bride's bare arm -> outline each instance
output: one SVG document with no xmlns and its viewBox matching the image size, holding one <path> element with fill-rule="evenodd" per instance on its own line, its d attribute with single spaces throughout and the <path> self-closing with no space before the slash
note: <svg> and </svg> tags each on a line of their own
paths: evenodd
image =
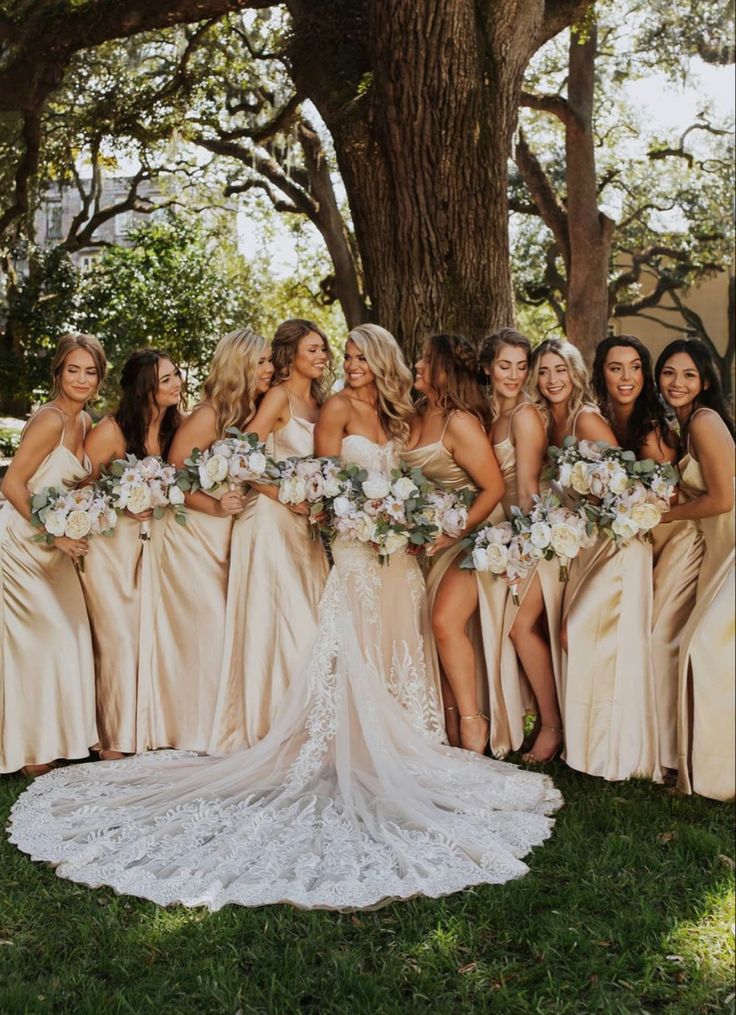
<svg viewBox="0 0 736 1015">
<path fill-rule="evenodd" d="M 328 400 L 321 410 L 319 419 L 315 428 L 315 452 L 318 457 L 337 457 L 341 454 L 342 440 L 346 433 L 351 413 L 350 402 L 343 394 L 337 394 Z"/>
</svg>

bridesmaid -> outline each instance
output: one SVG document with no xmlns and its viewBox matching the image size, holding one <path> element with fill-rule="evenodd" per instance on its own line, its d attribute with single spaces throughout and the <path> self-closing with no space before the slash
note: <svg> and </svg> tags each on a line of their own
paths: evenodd
<svg viewBox="0 0 736 1015">
<path fill-rule="evenodd" d="M 702 537 L 694 522 L 683 520 L 670 524 L 660 524 L 653 532 L 653 620 L 651 644 L 655 686 L 660 762 L 663 768 L 673 770 L 678 766 L 676 735 L 678 664 L 680 633 L 692 611 L 698 574 L 703 554 Z M 657 393 L 650 353 L 635 336 L 609 336 L 598 345 L 593 366 L 593 384 L 600 408 L 611 424 L 621 447 L 634 452 L 638 458 L 674 463 L 677 457 L 675 437 Z"/>
<path fill-rule="evenodd" d="M 505 490 L 502 502 L 507 521 L 511 519 L 514 504 L 527 513 L 542 488 L 540 478 L 545 462 L 547 443 L 546 426 L 538 407 L 530 401 L 525 391 L 531 356 L 531 344 L 527 338 L 511 328 L 505 328 L 486 339 L 480 357 L 490 377 L 492 394 L 491 406 L 492 416 L 491 441 L 504 478 Z M 562 747 L 562 724 L 557 693 L 562 666 L 559 632 L 564 585 L 559 581 L 556 564 L 542 560 L 520 591 L 520 606 L 515 609 L 511 597 L 507 597 L 505 628 L 532 689 L 537 720 L 532 748 L 522 759 L 525 763 L 545 763 L 552 760 Z M 512 697 L 516 710 L 506 709 L 513 734 L 509 749 L 518 749 L 523 736 L 522 711 Z"/>
<path fill-rule="evenodd" d="M 26 423 L 19 448 L 3 480 L 2 491 L 8 502 L 0 514 L 0 560 L 2 571 L 0 590 L 0 774 L 22 769 L 30 777 L 50 770 L 58 759 L 86 758 L 97 742 L 92 643 L 82 591 L 74 564 L 88 553 L 88 541 L 56 536 L 53 546 L 32 541 L 39 531 L 30 524 L 30 496 L 45 487 L 70 488 L 87 479 L 91 469 L 84 451 L 84 438 L 91 421 L 84 408 L 105 377 L 106 361 L 101 345 L 92 335 L 70 334 L 61 337 L 52 362 L 52 398 Z"/>
<path fill-rule="evenodd" d="M 618 550 L 610 538 L 603 536 L 574 560 L 563 596 L 561 643 L 566 652 L 559 694 L 565 737 L 565 760 L 573 769 L 614 781 L 636 776 L 661 781 L 654 686 L 649 643 L 652 619 L 651 546 L 635 538 L 626 547 Z M 560 446 L 567 436 L 618 446 L 616 436 L 595 405 L 581 353 L 568 342 L 554 339 L 543 342 L 533 353 L 530 389 L 547 418 L 550 444 Z"/>
<path fill-rule="evenodd" d="M 171 747 L 206 752 L 213 722 L 225 627 L 230 542 L 233 519 L 243 511 L 243 495 L 230 489 L 217 498 L 201 490 L 186 496 L 187 524 L 181 527 L 171 515 L 165 522 L 162 541 L 158 599 L 154 624 L 151 709 L 154 747 Z M 181 468 L 194 449 L 207 450 L 231 425 L 243 429 L 254 413 L 257 399 L 267 390 L 273 371 L 268 345 L 261 336 L 246 328 L 220 338 L 203 389 L 204 398 L 178 428 L 167 457 L 171 464 Z"/>
<path fill-rule="evenodd" d="M 152 745 L 149 710 L 150 660 L 154 595 L 154 570 L 152 542 L 139 538 L 141 522 L 151 517 L 151 510 L 136 516 L 127 511 L 119 518 L 114 539 L 93 539 L 83 582 L 94 645 L 97 700 L 97 719 L 101 748 L 100 755 L 105 761 L 145 750 Z M 120 402 L 114 414 L 106 416 L 88 435 L 84 446 L 92 467 L 90 480 L 97 480 L 103 467 L 130 453 L 141 459 L 149 454 L 165 458 L 180 422 L 181 375 L 165 352 L 147 348 L 133 352 L 122 369 Z"/>
<path fill-rule="evenodd" d="M 441 334 L 428 338 L 422 357 L 416 363 L 415 387 L 424 399 L 412 422 L 408 446 L 401 456 L 407 465 L 421 468 L 427 478 L 438 485 L 452 490 L 469 489 L 475 493 L 465 531 L 470 532 L 487 519 L 498 506 L 500 520 L 503 516 L 499 503 L 504 489 L 502 475 L 487 438 L 486 427 L 490 422 L 488 404 L 480 380 L 481 374 L 477 353 L 469 341 L 458 336 Z M 489 742 L 490 722 L 483 709 L 494 672 L 486 676 L 483 659 L 497 659 L 493 612 L 502 615 L 506 589 L 496 586 L 502 594 L 488 600 L 485 577 L 458 568 L 462 534 L 454 538 L 442 534 L 426 552 L 433 561 L 426 588 L 434 636 L 443 672 L 443 695 L 449 744 L 483 754 Z M 480 633 L 468 632 L 468 626 L 480 608 Z"/>
<path fill-rule="evenodd" d="M 323 545 L 308 521 L 309 504 L 283 506 L 278 500 L 278 486 L 253 485 L 245 497 L 243 511 L 233 526 L 224 648 L 217 703 L 208 753 L 226 753 L 250 746 L 264 737 L 317 630 L 317 609 L 329 569 Z M 314 428 L 329 387 L 332 356 L 325 333 L 310 320 L 294 319 L 283 322 L 276 331 L 271 350 L 273 365 L 272 388 L 264 395 L 247 427 L 266 443 L 266 453 L 276 461 L 314 456 Z"/>
<path fill-rule="evenodd" d="M 662 518 L 665 523 L 693 520 L 703 534 L 704 554 L 697 581 L 695 607 L 681 634 L 678 709 L 679 786 L 685 793 L 693 792 L 719 800 L 731 800 L 735 794 L 734 777 L 736 769 L 734 701 L 736 697 L 734 654 L 734 426 L 723 397 L 719 375 L 708 350 L 699 341 L 680 339 L 669 344 L 657 360 L 656 374 L 660 391 L 677 416 L 681 428 L 680 501 Z"/>
</svg>

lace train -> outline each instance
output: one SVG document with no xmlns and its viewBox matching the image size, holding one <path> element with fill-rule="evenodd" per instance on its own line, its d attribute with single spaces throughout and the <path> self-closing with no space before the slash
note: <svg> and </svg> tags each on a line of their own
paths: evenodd
<svg viewBox="0 0 736 1015">
<path fill-rule="evenodd" d="M 375 560 L 364 547 L 361 554 L 344 553 L 330 575 L 321 606 L 319 633 L 308 664 L 268 736 L 249 750 L 217 759 L 168 750 L 113 762 L 62 768 L 38 779 L 20 796 L 11 813 L 10 840 L 34 859 L 56 863 L 59 876 L 94 887 L 106 886 L 162 904 L 180 903 L 216 910 L 229 902 L 249 906 L 286 902 L 305 908 L 355 909 L 422 894 L 436 898 L 479 883 L 501 883 L 527 872 L 521 857 L 549 836 L 561 796 L 547 777 L 442 745 L 433 721 L 434 704 L 417 693 L 416 667 L 396 653 L 399 669 L 380 680 L 369 657 L 361 651 L 360 618 L 350 607 Z M 407 674 L 396 698 L 390 689 Z"/>
</svg>

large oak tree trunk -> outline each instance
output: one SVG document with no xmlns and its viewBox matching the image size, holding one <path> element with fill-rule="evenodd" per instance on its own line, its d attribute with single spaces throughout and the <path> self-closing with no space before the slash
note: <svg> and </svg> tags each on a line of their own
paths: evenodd
<svg viewBox="0 0 736 1015">
<path fill-rule="evenodd" d="M 507 222 L 507 162 L 516 121 L 521 80 L 530 56 L 540 43 L 545 4 L 502 0 L 489 5 L 468 0 L 363 0 L 363 4 L 328 0 L 315 15 L 313 3 L 294 0 L 289 5 L 294 20 L 293 73 L 300 90 L 314 101 L 332 134 L 349 200 L 374 318 L 394 332 L 410 356 L 416 353 L 424 336 L 434 331 L 453 330 L 478 338 L 491 329 L 512 323 L 514 315 Z"/>
<path fill-rule="evenodd" d="M 567 215 L 569 238 L 569 260 L 566 309 L 566 334 L 568 339 L 579 348 L 588 362 L 592 360 L 595 348 L 606 335 L 609 316 L 608 272 L 614 224 L 598 207 L 597 179 L 593 127 L 593 112 L 597 42 L 596 30 L 593 23 L 582 40 L 571 32 L 569 57 L 568 102 L 569 114 L 566 125 L 566 159 Z"/>
</svg>

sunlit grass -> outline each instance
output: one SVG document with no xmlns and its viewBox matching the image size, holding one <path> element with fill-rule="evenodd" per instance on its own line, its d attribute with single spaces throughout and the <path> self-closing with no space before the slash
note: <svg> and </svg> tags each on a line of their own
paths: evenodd
<svg viewBox="0 0 736 1015">
<path fill-rule="evenodd" d="M 228 907 L 218 913 L 178 908 L 164 909 L 105 890 L 92 891 L 56 878 L 50 868 L 32 863 L 3 839 L 0 843 L 0 1008 L 2 1015 L 46 1013 L 159 1015 L 311 1012 L 328 1015 L 350 1013 L 519 1013 L 721 1013 L 733 1006 L 733 807 L 643 784 L 608 784 L 571 773 L 560 762 L 551 773 L 567 799 L 551 840 L 530 857 L 531 874 L 506 886 L 476 889 L 438 901 L 419 899 L 367 913 L 339 914 L 274 907 L 250 910 Z M 0 821 L 24 785 L 22 778 L 0 778 Z"/>
</svg>

